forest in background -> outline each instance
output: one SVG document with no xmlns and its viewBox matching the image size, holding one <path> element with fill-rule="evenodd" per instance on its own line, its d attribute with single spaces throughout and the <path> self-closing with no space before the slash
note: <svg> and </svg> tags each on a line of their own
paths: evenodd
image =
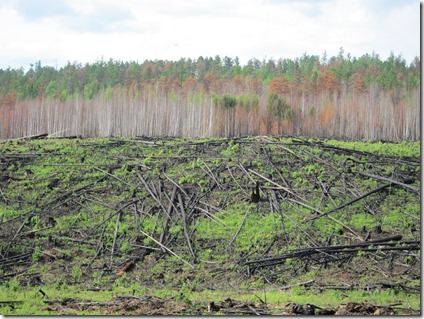
<svg viewBox="0 0 424 319">
<path fill-rule="evenodd" d="M 111 59 L 84 64 L 68 62 L 64 67 L 43 66 L 37 61 L 27 72 L 23 69 L 0 69 L 0 138 L 7 139 L 46 133 L 55 136 L 105 137 L 110 136 L 141 136 L 233 137 L 253 135 L 287 135 L 354 140 L 380 140 L 395 141 L 420 139 L 420 60 L 418 56 L 408 65 L 403 57 L 392 54 L 384 61 L 375 53 L 352 57 L 341 48 L 338 55 L 330 57 L 304 54 L 298 58 L 265 59 L 261 61 L 254 58 L 242 66 L 238 58 L 219 57 L 182 58 L 178 61 L 154 60 L 124 62 Z"/>
</svg>

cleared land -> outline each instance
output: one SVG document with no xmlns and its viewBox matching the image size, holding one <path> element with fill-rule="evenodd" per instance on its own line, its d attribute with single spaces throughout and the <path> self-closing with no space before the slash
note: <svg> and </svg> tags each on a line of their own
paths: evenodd
<svg viewBox="0 0 424 319">
<path fill-rule="evenodd" d="M 259 137 L 231 139 L 182 139 L 137 137 L 133 139 L 116 138 L 102 139 L 63 139 L 33 138 L 5 141 L 0 144 L 0 292 L 4 301 L 0 303 L 0 314 L 174 314 L 194 313 L 233 314 L 290 314 L 326 311 L 335 314 L 418 314 L 420 303 L 420 197 L 421 175 L 419 142 L 391 143 L 340 142 L 312 139 Z"/>
</svg>

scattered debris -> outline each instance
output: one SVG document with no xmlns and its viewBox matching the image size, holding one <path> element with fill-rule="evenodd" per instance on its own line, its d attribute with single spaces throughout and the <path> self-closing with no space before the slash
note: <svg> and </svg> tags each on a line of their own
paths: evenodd
<svg viewBox="0 0 424 319">
<path fill-rule="evenodd" d="M 351 276 L 359 276 L 360 271 L 378 273 L 380 277 L 366 287 L 356 284 L 355 278 L 342 284 L 334 277 L 332 284 L 323 285 L 317 279 L 297 284 L 293 280 L 279 289 L 286 290 L 298 285 L 308 289 L 402 289 L 409 293 L 419 293 L 421 289 L 408 281 L 418 279 L 420 274 L 420 213 L 408 209 L 410 199 L 419 205 L 420 175 L 420 159 L 416 157 L 388 156 L 330 146 L 316 140 L 258 137 L 206 140 L 140 137 L 136 140 L 111 138 L 102 142 L 80 139 L 73 140 L 71 147 L 55 147 L 53 142 L 41 135 L 18 141 L 6 142 L 0 153 L 0 201 L 5 209 L 0 221 L 0 282 L 19 276 L 21 281 L 34 286 L 41 286 L 45 278 L 28 271 L 36 263 L 47 263 L 68 281 L 73 266 L 82 270 L 82 278 L 89 278 L 95 271 L 111 282 L 127 274 L 149 284 L 155 281 L 142 273 L 160 260 L 171 257 L 177 274 L 185 264 L 195 271 L 207 264 L 214 264 L 215 272 L 235 271 L 242 279 L 260 274 L 271 284 L 278 285 L 283 274 L 294 278 L 312 268 L 344 271 Z M 48 306 L 65 315 L 68 308 L 81 309 L 100 306 L 107 313 L 171 314 L 193 310 L 189 305 L 177 305 L 176 300 L 118 298 L 105 304 L 70 300 L 53 302 Z M 272 313 L 265 306 L 228 299 L 221 302 L 213 301 L 194 310 L 204 313 L 262 315 Z M 254 218 L 271 214 L 275 223 L 272 233 L 266 230 L 263 242 L 252 240 L 250 249 L 237 250 L 245 231 Z M 216 239 L 204 237 L 197 227 L 204 220 L 225 230 L 230 227 L 223 216 L 241 203 L 247 207 L 228 237 Z M 387 202 L 396 206 L 391 208 L 409 220 L 394 230 L 384 224 Z M 335 310 L 322 308 L 311 303 L 291 308 L 293 314 L 330 314 Z M 361 308 L 349 304 L 350 308 L 336 311 L 386 313 L 390 308 Z M 376 221 L 374 225 L 352 223 L 351 218 L 358 211 Z M 221 268 L 215 257 L 226 253 L 231 267 Z M 17 142 L 30 144 L 23 152 L 11 151 Z M 328 218 L 334 230 L 315 227 Z M 72 258 L 76 252 L 82 262 L 76 266 Z M 354 262 L 365 269 L 350 271 Z M 402 280 L 396 281 L 393 273 L 402 273 Z M 199 257 L 208 249 L 208 261 Z M 172 303 L 175 307 L 167 310 L 163 303 Z M 43 148 L 38 142 L 53 144 Z"/>
</svg>

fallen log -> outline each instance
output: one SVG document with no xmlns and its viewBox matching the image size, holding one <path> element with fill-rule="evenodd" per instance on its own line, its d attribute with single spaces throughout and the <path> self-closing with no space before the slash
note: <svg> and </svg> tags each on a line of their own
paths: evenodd
<svg viewBox="0 0 424 319">
<path fill-rule="evenodd" d="M 401 234 L 371 241 L 355 243 L 350 245 L 326 246 L 296 250 L 285 254 L 252 260 L 248 260 L 242 264 L 247 266 L 252 265 L 258 265 L 254 267 L 262 267 L 279 264 L 290 258 L 299 258 L 321 253 L 329 254 L 340 253 L 356 253 L 360 251 L 369 251 L 398 250 L 420 250 L 420 245 L 418 244 L 405 246 L 387 247 L 368 247 L 375 245 L 392 241 L 396 242 L 397 245 L 402 238 Z"/>
<path fill-rule="evenodd" d="M 334 208 L 329 211 L 319 215 L 315 216 L 304 221 L 303 223 L 317 219 L 328 215 L 329 214 L 341 209 L 354 203 L 370 195 L 392 186 L 391 182 L 390 184 L 386 184 L 382 186 L 372 190 L 363 195 L 359 196 L 352 200 L 339 206 Z"/>
<path fill-rule="evenodd" d="M 291 285 L 288 285 L 278 288 L 278 290 L 284 290 L 282 291 L 290 289 L 294 287 L 303 286 L 309 286 L 315 282 L 315 280 L 310 280 L 308 281 L 299 283 Z M 271 290 L 275 290 L 277 289 L 273 289 Z"/>
<path fill-rule="evenodd" d="M 32 135 L 28 136 L 21 137 L 19 138 L 9 139 L 6 141 L 11 141 L 22 140 L 29 139 L 27 140 L 39 139 L 48 137 L 49 134 L 47 133 L 43 133 L 41 134 Z"/>
<path fill-rule="evenodd" d="M 155 142 L 154 142 L 143 140 L 137 139 L 139 140 L 131 139 L 125 139 L 109 138 L 110 141 L 115 142 L 133 143 L 137 143 L 148 144 L 148 145 L 157 147 L 160 146 L 160 145 Z"/>
<path fill-rule="evenodd" d="M 11 262 L 11 261 L 16 262 L 17 260 L 24 259 L 31 257 L 32 253 L 33 252 L 28 252 L 26 253 L 10 257 L 5 257 L 7 258 L 0 259 L 0 265 Z"/>
<path fill-rule="evenodd" d="M 377 179 L 390 182 L 392 184 L 394 184 L 408 190 L 418 193 L 420 192 L 420 189 L 395 180 L 380 176 L 372 174 L 361 172 L 358 173 L 358 174 L 365 177 Z"/>
</svg>

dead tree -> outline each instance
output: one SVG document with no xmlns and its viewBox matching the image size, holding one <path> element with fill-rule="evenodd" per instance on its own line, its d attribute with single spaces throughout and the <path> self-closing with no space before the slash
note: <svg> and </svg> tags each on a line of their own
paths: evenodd
<svg viewBox="0 0 424 319">
<path fill-rule="evenodd" d="M 254 203 L 258 203 L 260 200 L 260 198 L 259 183 L 257 180 L 256 185 L 256 189 L 252 190 L 251 197 L 251 202 Z"/>
</svg>

